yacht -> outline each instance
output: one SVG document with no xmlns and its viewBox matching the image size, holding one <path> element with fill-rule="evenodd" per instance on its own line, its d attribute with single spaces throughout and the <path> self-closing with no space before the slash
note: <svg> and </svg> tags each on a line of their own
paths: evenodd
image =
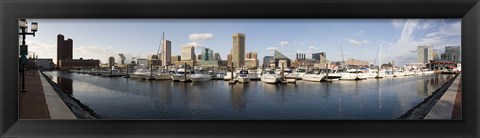
<svg viewBox="0 0 480 138">
<path fill-rule="evenodd" d="M 260 71 L 256 70 L 249 70 L 248 72 L 248 76 L 250 79 L 251 80 L 260 80 L 261 78 L 261 69 Z"/>
<path fill-rule="evenodd" d="M 188 79 L 189 77 L 192 73 L 184 68 L 182 68 L 178 69 L 174 74 L 171 74 L 171 79 L 174 81 L 182 81 L 180 80 L 187 81 L 191 79 Z"/>
<path fill-rule="evenodd" d="M 130 74 L 129 74 L 132 79 L 142 79 L 147 77 L 150 76 L 151 73 L 143 68 L 140 68 L 138 69 L 134 72 Z"/>
<path fill-rule="evenodd" d="M 201 74 L 194 74 L 190 75 L 189 79 L 190 78 L 192 82 L 196 82 L 207 81 L 211 80 L 211 76 L 207 74 L 199 73 Z"/>
<path fill-rule="evenodd" d="M 305 74 L 307 70 L 304 68 L 297 68 L 295 71 L 295 72 L 297 75 L 297 79 L 302 79 L 302 78 Z"/>
<path fill-rule="evenodd" d="M 338 81 L 342 76 L 341 74 L 337 73 L 337 70 L 330 70 L 329 69 L 325 70 L 326 74 L 325 72 L 325 77 L 322 79 L 325 81 Z"/>
<path fill-rule="evenodd" d="M 284 76 L 286 77 L 284 77 L 288 84 L 289 83 L 296 83 L 297 77 L 297 76 L 299 76 L 294 73 L 290 73 L 286 75 Z"/>
<path fill-rule="evenodd" d="M 319 82 L 324 78 L 325 74 L 320 74 L 312 72 L 307 72 L 302 78 L 302 80 L 308 81 Z"/>
<path fill-rule="evenodd" d="M 267 83 L 277 83 L 279 80 L 279 76 L 274 73 L 276 72 L 272 71 L 264 71 L 262 74 L 261 81 Z"/>
<path fill-rule="evenodd" d="M 171 75 L 168 73 L 162 72 L 158 72 L 152 75 L 155 79 L 156 80 L 171 80 Z"/>
<path fill-rule="evenodd" d="M 241 70 L 239 73 L 239 75 L 237 77 L 238 82 L 242 83 L 246 83 L 250 82 L 250 79 L 248 75 L 250 73 L 246 70 Z"/>
</svg>

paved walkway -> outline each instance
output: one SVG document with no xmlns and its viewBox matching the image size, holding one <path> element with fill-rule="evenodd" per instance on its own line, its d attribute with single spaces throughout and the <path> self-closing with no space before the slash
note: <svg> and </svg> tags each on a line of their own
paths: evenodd
<svg viewBox="0 0 480 138">
<path fill-rule="evenodd" d="M 76 117 L 57 93 L 52 87 L 48 81 L 42 76 L 38 70 L 33 71 L 25 72 L 25 87 L 28 92 L 20 92 L 19 100 L 20 104 L 19 109 L 19 119 L 76 119 Z"/>
<path fill-rule="evenodd" d="M 462 118 L 462 87 L 461 83 L 462 79 L 461 79 L 462 74 L 459 74 L 452 84 L 450 86 L 448 89 L 441 98 L 430 111 L 425 117 L 424 119 L 452 119 L 461 120 Z"/>
<path fill-rule="evenodd" d="M 50 118 L 49 113 L 44 94 L 42 85 L 38 71 L 31 71 L 29 72 L 25 72 L 25 87 L 27 90 L 27 92 L 19 92 L 19 119 L 48 119 Z M 22 81 L 20 77 L 19 87 L 23 87 L 21 85 Z"/>
</svg>

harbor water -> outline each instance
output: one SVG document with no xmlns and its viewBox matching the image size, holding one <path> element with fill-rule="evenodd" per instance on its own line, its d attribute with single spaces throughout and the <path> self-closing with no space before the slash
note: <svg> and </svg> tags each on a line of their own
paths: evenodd
<svg viewBox="0 0 480 138">
<path fill-rule="evenodd" d="M 385 120 L 396 119 L 417 104 L 450 79 L 454 75 L 438 74 L 415 76 L 408 76 L 392 78 L 372 79 L 356 81 L 322 82 L 309 82 L 298 80 L 296 84 L 266 84 L 260 81 L 253 81 L 244 84 L 240 83 L 229 85 L 228 81 L 218 80 L 185 83 L 168 80 L 160 80 L 154 81 L 130 79 L 119 77 L 104 77 L 55 71 L 43 72 L 66 90 L 74 97 L 84 104 L 88 106 L 105 119 L 178 119 L 195 120 L 199 119 L 218 120 L 326 120 L 343 120 L 347 119 L 362 120 Z"/>
</svg>

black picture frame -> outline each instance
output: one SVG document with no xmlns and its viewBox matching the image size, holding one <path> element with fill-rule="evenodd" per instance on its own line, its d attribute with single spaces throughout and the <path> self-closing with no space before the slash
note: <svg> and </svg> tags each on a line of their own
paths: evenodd
<svg viewBox="0 0 480 138">
<path fill-rule="evenodd" d="M 480 30 L 480 4 L 478 0 L 313 0 L 216 0 L 142 0 L 138 1 L 132 0 L 36 0 L 0 0 L 1 35 L 0 40 L 0 89 L 0 137 L 29 137 L 33 136 L 52 137 L 74 136 L 78 137 L 105 136 L 122 136 L 126 137 L 141 136 L 170 136 L 189 137 L 193 136 L 202 137 L 217 136 L 222 137 L 226 136 L 241 137 L 253 136 L 296 137 L 300 136 L 347 137 L 371 137 L 375 136 L 390 137 L 439 137 L 478 137 L 480 133 L 479 124 L 479 115 L 478 74 Z M 330 120 L 314 121 L 310 120 L 268 121 L 253 121 L 161 120 L 18 120 L 18 61 L 18 18 L 74 19 L 89 18 L 99 19 L 106 18 L 247 18 L 284 18 L 288 19 L 317 18 L 462 18 L 462 62 L 463 66 L 462 89 L 463 113 L 462 120 L 391 120 L 379 121 L 357 120 Z"/>
</svg>

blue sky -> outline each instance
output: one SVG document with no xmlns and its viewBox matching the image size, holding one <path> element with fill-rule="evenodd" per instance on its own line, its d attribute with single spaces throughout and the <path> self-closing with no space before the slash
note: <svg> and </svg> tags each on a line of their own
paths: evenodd
<svg viewBox="0 0 480 138">
<path fill-rule="evenodd" d="M 27 45 L 29 45 L 29 54 L 35 53 L 41 58 L 53 58 L 56 62 L 56 36 L 61 33 L 67 38 L 73 39 L 73 58 L 99 59 L 105 63 L 110 55 L 118 58 L 118 53 L 124 53 L 128 59 L 140 56 L 144 58 L 157 52 L 163 31 L 166 39 L 172 41 L 172 55 L 179 55 L 181 46 L 191 44 L 196 45 L 196 54 L 200 54 L 201 49 L 205 47 L 219 53 L 224 60 L 232 47 L 232 33 L 244 33 L 246 37 L 246 51 L 257 51 L 260 63 L 264 56 L 273 55 L 272 49 L 277 49 L 285 55 L 294 59 L 297 52 L 306 53 L 307 58 L 311 57 L 311 53 L 326 52 L 330 61 L 342 61 L 340 45 L 342 45 L 345 60 L 351 58 L 365 60 L 373 63 L 375 59 L 379 45 L 382 44 L 382 64 L 394 60 L 398 64 L 415 63 L 417 60 L 416 47 L 420 45 L 427 45 L 432 44 L 436 50 L 441 53 L 445 46 L 460 46 L 461 19 L 455 19 L 28 19 L 28 22 L 38 22 L 40 28 L 35 37 L 27 36 Z"/>
</svg>

